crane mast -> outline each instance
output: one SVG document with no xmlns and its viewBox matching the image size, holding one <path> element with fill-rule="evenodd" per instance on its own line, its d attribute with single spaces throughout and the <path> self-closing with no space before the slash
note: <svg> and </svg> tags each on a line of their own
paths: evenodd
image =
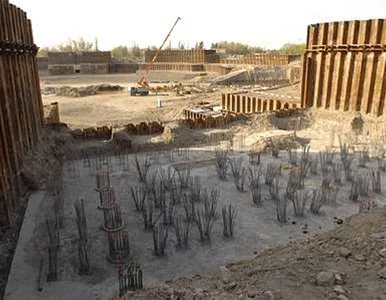
<svg viewBox="0 0 386 300">
<path fill-rule="evenodd" d="M 150 63 L 146 65 L 146 68 L 144 74 L 138 83 L 141 87 L 149 87 L 148 79 L 147 79 L 149 71 L 151 67 L 155 62 L 160 52 L 163 48 L 177 24 L 181 19 L 182 18 L 178 17 L 170 30 L 166 36 L 163 42 L 156 52 Z"/>
</svg>

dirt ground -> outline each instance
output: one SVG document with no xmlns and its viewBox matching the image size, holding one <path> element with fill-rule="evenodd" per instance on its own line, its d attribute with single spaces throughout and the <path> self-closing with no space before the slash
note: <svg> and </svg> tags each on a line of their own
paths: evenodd
<svg viewBox="0 0 386 300">
<path fill-rule="evenodd" d="M 272 138 L 299 139 L 310 142 L 312 157 L 329 146 L 338 151 L 338 137 L 357 147 L 368 146 L 373 154 L 377 145 L 385 141 L 384 128 L 385 120 L 366 117 L 363 135 L 355 136 L 352 132 L 350 123 L 355 114 L 314 110 L 295 115 L 288 119 L 280 119 L 269 113 L 256 115 L 234 123 L 228 128 L 213 130 L 199 130 L 177 129 L 183 142 L 177 146 L 186 149 L 187 156 L 180 156 L 173 149 L 136 154 L 151 159 L 153 169 L 172 167 L 182 163 L 192 166 L 192 175 L 198 177 L 205 188 L 216 188 L 221 191 L 217 212 L 230 203 L 238 209 L 234 238 L 229 239 L 222 237 L 222 221 L 220 217 L 215 222 L 210 243 L 202 244 L 199 240 L 197 226 L 192 223 L 189 248 L 183 251 L 177 248 L 174 228 L 170 228 L 165 258 L 153 256 L 152 233 L 144 231 L 141 215 L 136 212 L 128 189 L 139 184 L 134 164 L 134 154 L 124 154 L 124 164 L 119 156 L 109 156 L 112 185 L 115 189 L 123 212 L 125 226 L 129 234 L 132 258 L 143 264 L 145 291 L 135 294 L 140 299 L 235 299 L 258 298 L 266 290 L 271 290 L 275 298 L 260 299 L 329 299 L 333 287 L 315 289 L 315 277 L 318 272 L 333 269 L 358 279 L 345 279 L 350 295 L 347 299 L 373 299 L 381 293 L 369 293 L 370 279 L 366 290 L 356 289 L 355 283 L 365 284 L 363 279 L 353 273 L 371 267 L 375 260 L 368 264 L 355 258 L 355 245 L 345 245 L 351 250 L 353 259 L 341 259 L 335 253 L 338 244 L 331 245 L 335 233 L 323 235 L 327 230 L 335 229 L 344 246 L 345 235 L 353 234 L 345 218 L 358 212 L 358 204 L 347 199 L 351 184 L 343 180 L 336 205 L 325 205 L 317 216 L 307 211 L 305 218 L 294 217 L 292 204 L 288 205 L 287 224 L 279 224 L 276 218 L 276 205 L 269 197 L 269 188 L 263 184 L 263 205 L 259 207 L 253 204 L 249 189 L 243 194 L 236 190 L 230 170 L 226 181 L 219 180 L 214 166 L 215 150 L 219 147 L 230 147 L 229 142 L 210 141 L 209 136 L 220 131 L 234 133 L 231 156 L 242 157 L 244 166 L 249 166 L 248 151 Z M 59 281 L 47 282 L 42 292 L 37 291 L 40 257 L 46 257 L 47 235 L 45 220 L 52 205 L 43 190 L 31 195 L 12 266 L 4 299 L 110 299 L 118 292 L 117 268 L 106 260 L 107 245 L 105 232 L 99 228 L 103 221 L 102 212 L 97 209 L 98 194 L 95 190 L 95 159 L 87 167 L 82 159 L 66 163 L 64 168 L 65 214 L 65 226 L 61 233 L 61 245 L 59 255 Z M 78 98 L 43 96 L 44 103 L 59 101 L 60 119 L 72 128 L 106 125 L 121 127 L 130 122 L 153 121 L 170 122 L 181 117 L 182 108 L 190 104 L 205 101 L 220 104 L 223 88 L 212 92 L 181 96 L 162 96 L 163 108 L 156 108 L 156 97 L 131 97 L 124 91 Z M 81 277 L 77 272 L 78 261 L 76 243 L 77 233 L 73 203 L 81 196 L 85 201 L 90 241 L 91 275 Z M 139 75 L 117 76 L 83 76 L 42 78 L 42 87 L 64 85 L 79 86 L 102 83 L 126 85 L 137 80 Z M 278 159 L 268 154 L 262 155 L 262 169 L 272 162 L 280 163 L 284 168 L 280 181 L 280 194 L 285 191 L 290 169 L 286 151 L 281 151 Z M 164 74 L 154 72 L 151 79 L 158 82 L 175 81 L 192 84 L 202 81 L 193 74 L 170 73 L 165 80 Z M 70 157 L 82 147 L 103 147 L 109 141 L 84 143 L 73 141 L 73 148 L 67 146 L 65 156 Z M 309 175 L 306 180 L 306 191 L 321 185 L 320 170 L 317 175 Z M 135 146 L 162 141 L 162 136 L 132 138 Z M 377 168 L 377 161 L 373 158 L 366 168 L 359 168 L 356 160 L 354 173 L 367 173 Z M 381 205 L 386 204 L 386 196 L 371 193 L 369 197 Z M 288 87 L 273 93 L 295 92 L 296 87 Z M 221 267 L 222 275 L 207 278 L 206 275 L 216 271 Z M 364 227 L 363 235 L 375 233 L 374 228 Z M 354 222 L 366 222 L 365 216 L 353 217 Z M 374 219 L 377 225 L 385 212 L 380 212 Z M 324 252 L 319 247 L 324 243 L 330 245 Z M 378 243 L 373 251 L 380 251 Z M 237 86 L 226 90 L 239 90 Z M 339 163 L 339 153 L 334 160 Z"/>
<path fill-rule="evenodd" d="M 185 106 L 203 101 L 207 101 L 220 104 L 221 98 L 221 92 L 227 89 L 221 89 L 221 91 L 210 93 L 201 93 L 183 96 L 178 96 L 173 92 L 162 93 L 158 96 L 154 95 L 148 96 L 129 96 L 127 88 L 133 86 L 140 79 L 140 74 L 133 74 L 129 75 L 69 76 L 41 77 L 41 85 L 43 90 L 46 87 L 69 85 L 73 87 L 100 84 L 118 84 L 125 88 L 121 92 L 107 93 L 78 98 L 62 97 L 51 95 L 43 95 L 43 103 L 48 104 L 52 102 L 59 102 L 60 117 L 61 121 L 68 124 L 72 129 L 92 127 L 103 125 L 109 125 L 117 127 L 121 127 L 130 123 L 151 122 L 149 121 L 167 122 L 178 119 L 182 117 L 182 110 Z M 197 74 L 178 72 L 152 72 L 149 77 L 152 86 L 159 86 L 182 83 L 182 84 L 197 85 L 197 79 L 202 78 Z M 157 108 L 157 99 L 162 100 L 162 108 Z"/>
</svg>

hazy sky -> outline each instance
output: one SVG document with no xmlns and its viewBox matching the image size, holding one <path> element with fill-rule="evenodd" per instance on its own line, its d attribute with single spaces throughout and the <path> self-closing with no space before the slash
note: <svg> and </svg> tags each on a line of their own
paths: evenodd
<svg viewBox="0 0 386 300">
<path fill-rule="evenodd" d="M 386 18 L 386 0 L 321 0 L 317 1 L 295 0 L 248 0 L 226 1 L 194 0 L 190 1 L 180 0 L 71 0 L 9 0 L 14 4 L 26 11 L 33 23 L 35 41 L 40 47 L 57 45 L 71 38 L 75 39 L 82 37 L 91 41 L 98 37 L 100 50 L 106 50 L 119 45 L 131 45 L 135 42 L 141 46 L 156 45 L 160 44 L 178 16 L 182 19 L 171 36 L 172 46 L 177 46 L 179 41 L 194 46 L 195 42 L 203 40 L 208 48 L 212 42 L 224 40 L 235 41 L 268 48 L 276 48 L 287 42 L 305 42 L 307 25 L 321 22 L 357 19 Z"/>
</svg>

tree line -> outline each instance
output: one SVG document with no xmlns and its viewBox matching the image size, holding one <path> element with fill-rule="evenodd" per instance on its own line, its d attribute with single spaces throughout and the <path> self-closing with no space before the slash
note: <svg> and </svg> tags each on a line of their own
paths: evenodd
<svg viewBox="0 0 386 300">
<path fill-rule="evenodd" d="M 305 43 L 287 43 L 278 49 L 265 49 L 262 47 L 251 46 L 243 43 L 227 41 L 219 41 L 211 44 L 210 49 L 221 49 L 227 55 L 245 55 L 257 53 L 265 53 L 284 54 L 295 55 L 303 53 L 306 47 Z M 96 38 L 94 42 L 89 42 L 82 38 L 78 40 L 73 40 L 71 39 L 55 47 L 45 47 L 40 49 L 38 55 L 42 57 L 47 56 L 48 52 L 76 52 L 95 51 L 99 51 L 98 46 L 98 41 Z M 146 50 L 154 50 L 158 48 L 155 46 L 150 46 L 146 48 L 142 48 L 138 45 L 134 43 L 132 46 L 121 45 L 111 49 L 112 57 L 118 59 L 124 59 L 140 61 L 144 59 L 144 54 Z M 198 42 L 192 47 L 182 42 L 179 42 L 178 49 L 205 49 L 205 45 L 203 41 Z M 171 44 L 167 45 L 164 49 L 171 49 Z"/>
</svg>

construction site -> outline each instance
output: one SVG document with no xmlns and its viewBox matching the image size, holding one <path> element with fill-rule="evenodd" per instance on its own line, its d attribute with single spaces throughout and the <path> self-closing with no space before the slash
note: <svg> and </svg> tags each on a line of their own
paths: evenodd
<svg viewBox="0 0 386 300">
<path fill-rule="evenodd" d="M 0 300 L 67 299 L 248 299 L 271 300 L 279 299 L 386 300 L 386 198 L 384 188 L 386 172 L 386 19 L 356 20 L 312 24 L 304 28 L 305 51 L 299 55 L 266 52 L 226 58 L 213 49 L 163 49 L 175 27 L 184 25 L 178 17 L 158 49 L 146 51 L 143 62 L 116 62 L 108 51 L 70 52 L 48 52 L 47 58 L 38 58 L 31 21 L 25 11 L 6 0 L 0 0 Z"/>
</svg>

